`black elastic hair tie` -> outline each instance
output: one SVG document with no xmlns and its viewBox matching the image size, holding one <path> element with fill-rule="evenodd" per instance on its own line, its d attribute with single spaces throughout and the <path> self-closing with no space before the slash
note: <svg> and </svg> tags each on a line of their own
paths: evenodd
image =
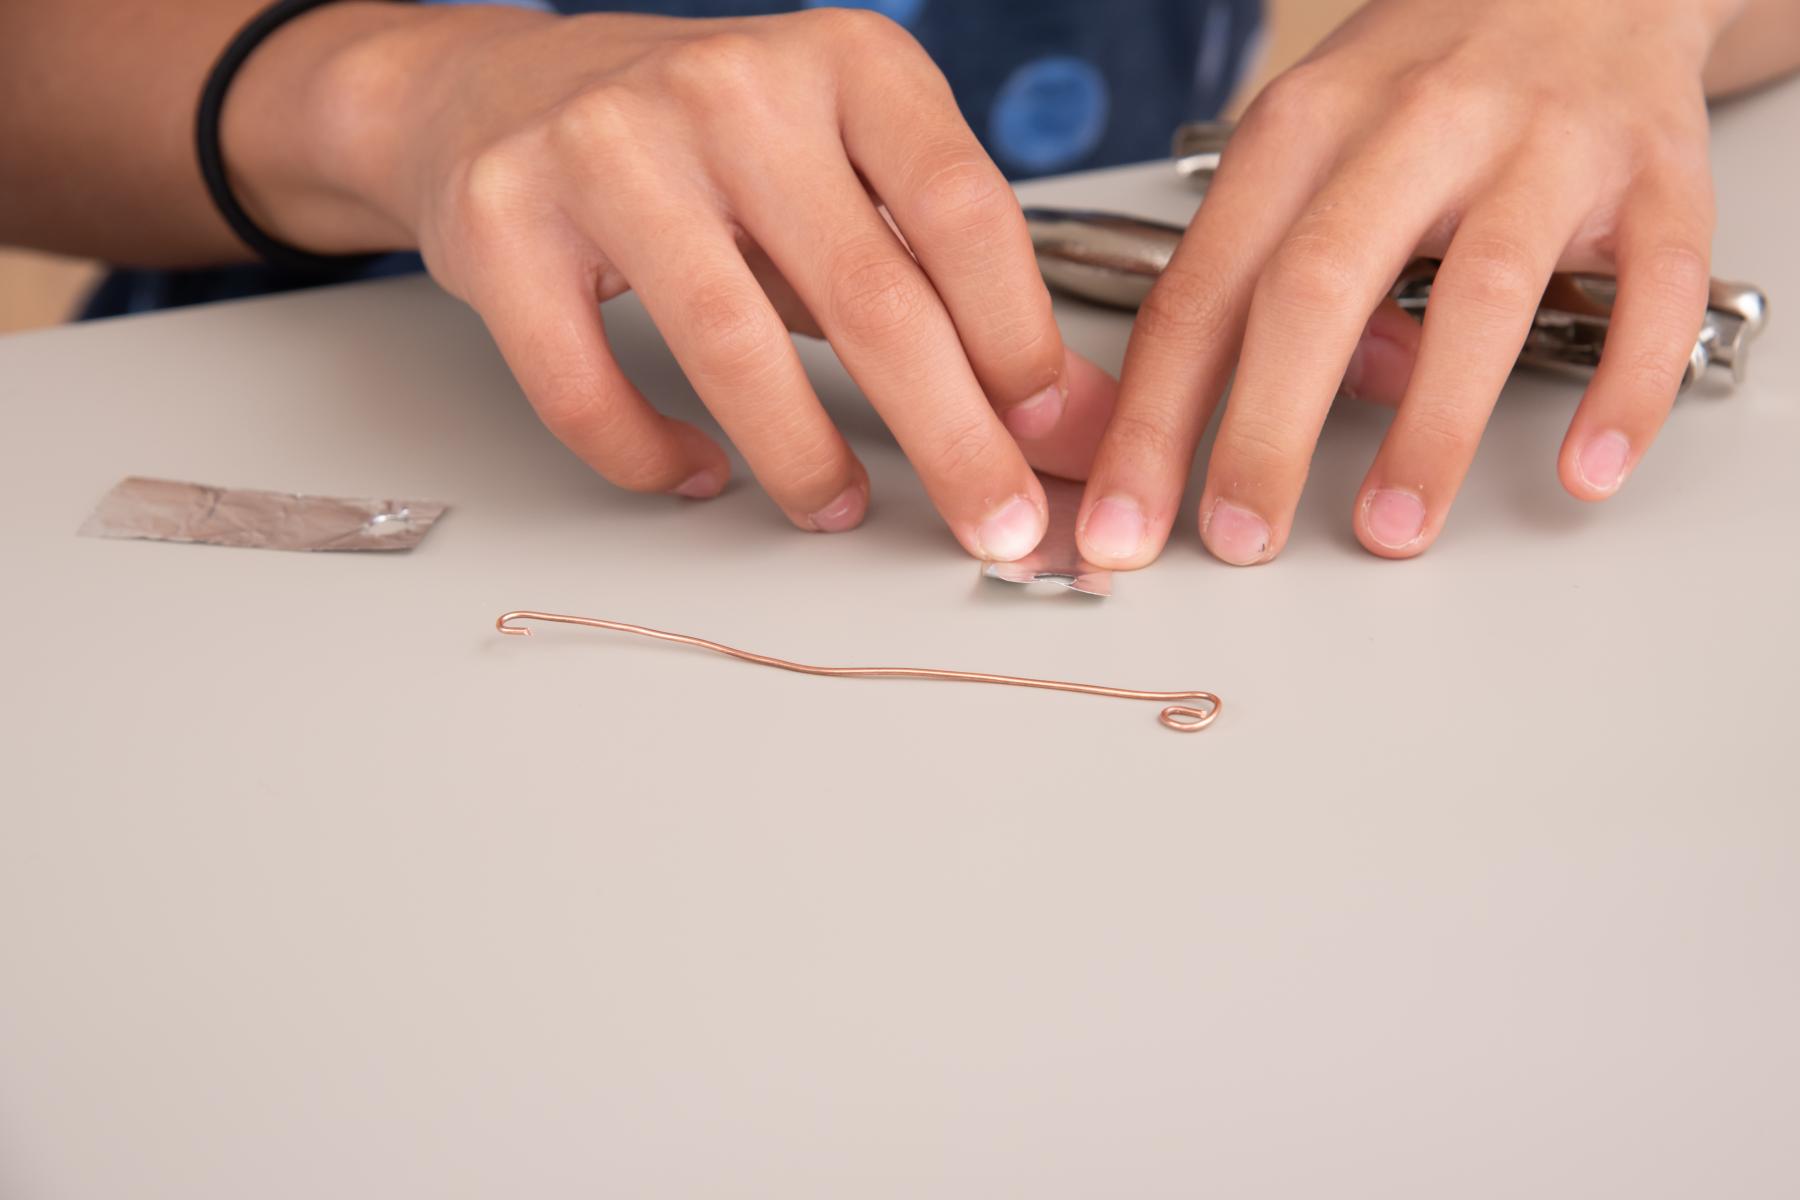
<svg viewBox="0 0 1800 1200">
<path fill-rule="evenodd" d="M 231 190 L 224 161 L 220 133 L 221 114 L 228 89 L 251 53 L 277 29 L 299 16 L 333 0 L 278 0 L 255 15 L 224 49 L 207 78 L 196 115 L 196 147 L 201 174 L 214 205 L 239 238 L 263 260 L 272 265 L 305 274 L 345 275 L 378 259 L 381 254 L 323 255 L 311 253 L 272 237 L 253 222 Z"/>
</svg>

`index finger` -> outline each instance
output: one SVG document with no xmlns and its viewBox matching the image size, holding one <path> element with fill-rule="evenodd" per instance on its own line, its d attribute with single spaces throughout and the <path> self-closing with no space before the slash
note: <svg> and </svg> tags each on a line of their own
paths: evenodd
<svg viewBox="0 0 1800 1200">
<path fill-rule="evenodd" d="M 741 185 L 729 194 L 740 217 L 813 314 L 847 370 L 900 442 L 936 505 L 965 547 L 977 557 L 1011 561 L 1028 553 L 1043 535 L 1047 515 L 1041 486 L 981 391 L 950 319 L 928 278 L 878 213 L 841 153 L 832 165 L 827 148 L 810 145 L 776 160 L 776 178 L 808 178 L 804 191 Z"/>
<path fill-rule="evenodd" d="M 1035 463 L 1065 470 L 1064 459 L 1085 464 L 1092 451 L 1096 410 L 1111 406 L 1112 389 L 1088 372 L 1070 368 L 1021 207 L 1009 183 L 968 127 L 943 76 L 905 32 L 884 23 L 865 22 L 876 39 L 895 43 L 882 49 L 886 70 L 852 72 L 842 81 L 842 134 L 847 155 L 886 209 L 945 306 L 980 385 L 1009 430 Z"/>
<path fill-rule="evenodd" d="M 1145 566 L 1161 552 L 1174 522 L 1197 445 L 1230 376 L 1257 273 L 1312 190 L 1323 158 L 1322 125 L 1306 105 L 1284 99 L 1275 84 L 1253 108 L 1226 152 L 1205 199 L 1171 261 L 1139 311 L 1127 350 L 1117 407 L 1096 455 L 1078 523 L 1082 555 L 1097 565 L 1128 569 Z"/>
</svg>

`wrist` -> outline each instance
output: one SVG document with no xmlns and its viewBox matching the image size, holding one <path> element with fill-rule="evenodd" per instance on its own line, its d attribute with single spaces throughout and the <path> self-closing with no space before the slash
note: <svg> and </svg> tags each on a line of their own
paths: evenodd
<svg viewBox="0 0 1800 1200">
<path fill-rule="evenodd" d="M 314 253 L 341 254 L 413 248 L 416 244 L 411 179 L 435 104 L 433 98 L 458 47 L 496 19 L 555 19 L 515 10 L 436 8 L 381 2 L 327 3 L 277 30 L 252 54 L 227 96 L 219 132 L 234 193 L 254 221 L 275 238 Z"/>
</svg>

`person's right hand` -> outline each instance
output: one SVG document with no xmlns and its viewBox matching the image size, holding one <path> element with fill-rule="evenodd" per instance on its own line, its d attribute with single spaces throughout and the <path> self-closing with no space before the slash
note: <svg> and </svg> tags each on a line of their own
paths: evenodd
<svg viewBox="0 0 1800 1200">
<path fill-rule="evenodd" d="M 727 455 L 695 426 L 660 415 L 622 374 L 607 346 L 598 303 L 628 288 L 636 291 L 697 391 L 781 509 L 801 528 L 838 532 L 860 523 L 868 505 L 868 476 L 813 393 L 787 330 L 817 327 L 898 439 L 942 515 L 971 554 L 1009 560 L 1031 551 L 1046 526 L 1045 500 L 1031 464 L 1080 479 L 1111 411 L 1115 384 L 1103 371 L 1065 352 L 1016 198 L 962 119 L 946 82 L 919 46 L 895 24 L 863 11 L 831 10 L 736 20 L 601 15 L 563 18 L 506 9 L 421 9 L 334 56 L 328 79 L 315 81 L 341 192 L 391 222 L 391 236 L 418 246 L 437 281 L 478 310 L 544 423 L 603 476 L 627 488 L 709 498 L 728 482 Z M 304 246 L 332 242 L 333 205 L 321 202 L 275 212 L 278 232 Z"/>
</svg>

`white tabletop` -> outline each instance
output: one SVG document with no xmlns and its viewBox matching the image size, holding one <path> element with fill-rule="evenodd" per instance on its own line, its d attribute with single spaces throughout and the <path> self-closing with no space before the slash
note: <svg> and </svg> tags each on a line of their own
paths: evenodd
<svg viewBox="0 0 1800 1200">
<path fill-rule="evenodd" d="M 843 538 L 801 535 L 748 483 L 707 505 L 622 495 L 591 475 L 536 424 L 473 316 L 417 278 L 63 329 L 0 341 L 0 674 L 0 1196 L 46 1197 L 589 1196 L 1790 1197 L 1800 1192 L 1800 754 L 1796 750 L 1800 536 L 1800 241 L 1793 236 L 1800 87 L 1788 86 L 1720 114 L 1718 274 L 1763 284 L 1775 305 L 1745 388 L 1688 395 L 1620 498 L 1588 508 L 1559 491 L 1552 465 L 1578 386 L 1521 377 L 1505 397 L 1446 537 L 1419 561 L 1384 563 L 1356 547 L 1348 507 L 1386 418 L 1350 407 L 1330 421 L 1293 539 L 1279 563 L 1246 572 L 1206 558 L 1186 521 L 1165 559 L 1098 602 L 979 582 L 880 427 L 821 349 L 806 353 L 875 482 L 868 526 Z M 127 473 L 321 493 L 449 500 L 452 512 L 413 554 L 307 555 L 75 538 L 97 497 Z M 531 640 L 497 637 L 493 617 L 520 606 L 636 620 L 812 662 L 934 665 L 1222 693 L 1227 712 L 1203 735 L 1166 733 L 1145 704 L 959 685 L 807 679 L 604 633 L 550 627 Z M 1157 166 L 1031 185 L 1027 198 L 1181 218 L 1193 198 Z M 695 402 L 629 298 L 608 319 L 642 390 L 675 411 Z M 1127 321 L 1068 305 L 1068 340 L 1116 369 Z"/>
</svg>

